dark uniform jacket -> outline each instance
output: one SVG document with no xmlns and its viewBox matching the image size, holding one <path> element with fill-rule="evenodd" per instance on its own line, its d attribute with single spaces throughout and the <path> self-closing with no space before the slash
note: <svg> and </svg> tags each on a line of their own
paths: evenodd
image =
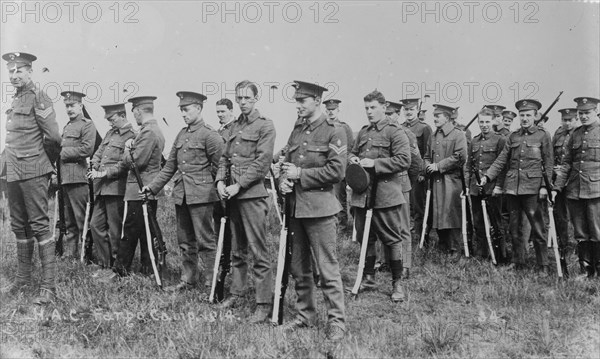
<svg viewBox="0 0 600 359">
<path fill-rule="evenodd" d="M 419 150 L 418 145 L 417 138 L 411 130 L 404 126 L 399 126 L 403 129 L 409 140 L 410 149 L 411 153 L 411 159 L 410 166 L 407 172 L 407 177 L 402 176 L 402 192 L 409 192 L 412 188 L 412 183 L 416 182 L 418 177 L 422 172 L 424 163 Z"/>
<path fill-rule="evenodd" d="M 552 139 L 552 143 L 554 159 L 554 166 L 562 165 L 567 151 L 567 145 L 568 141 L 572 134 L 574 129 L 568 131 L 561 126 L 556 131 Z M 557 173 L 553 171 L 553 179 L 556 179 Z"/>
<path fill-rule="evenodd" d="M 590 125 L 578 127 L 574 130 L 567 144 L 567 148 L 562 166 L 559 172 L 555 183 L 554 188 L 560 191 L 566 187 L 566 196 L 570 199 L 591 199 L 600 197 L 600 124 L 596 122 Z"/>
<path fill-rule="evenodd" d="M 136 135 L 131 124 L 127 123 L 122 128 L 111 128 L 107 133 L 97 150 L 92 159 L 92 168 L 98 171 L 106 171 L 106 177 L 94 180 L 94 189 L 95 195 L 107 195 L 124 196 L 126 187 L 128 168 L 123 161 L 123 157 L 125 146 L 125 142 L 136 137 Z"/>
<path fill-rule="evenodd" d="M 361 159 L 366 158 L 373 159 L 375 164 L 374 168 L 377 185 L 374 208 L 387 208 L 406 203 L 402 185 L 408 178 L 406 170 L 410 167 L 411 157 L 409 138 L 396 122 L 386 117 L 377 123 L 363 126 L 357 136 L 355 145 L 350 155 L 350 159 L 357 157 Z M 363 208 L 368 206 L 372 183 L 363 193 L 352 193 L 350 205 L 356 207 Z"/>
<path fill-rule="evenodd" d="M 174 182 L 173 195 L 176 205 L 182 205 L 184 200 L 188 204 L 201 204 L 215 202 L 219 200 L 214 184 L 214 180 L 222 153 L 223 141 L 220 135 L 211 127 L 205 124 L 203 120 L 198 120 L 197 123 L 184 128 L 180 131 L 175 140 L 167 162 L 161 172 L 148 186 L 153 193 L 158 193 L 172 177 Z"/>
<path fill-rule="evenodd" d="M 225 145 L 223 153 L 219 162 L 219 169 L 216 178 L 216 182 L 225 180 L 227 163 L 231 163 L 231 175 L 232 183 L 238 183 L 241 188 L 235 198 L 240 199 L 258 198 L 268 196 L 264 183 L 264 179 L 269 171 L 270 165 L 273 157 L 274 145 L 276 134 L 273 122 L 260 114 L 255 108 L 248 116 L 241 114 L 235 122 L 231 125 L 229 138 Z"/>
<path fill-rule="evenodd" d="M 417 144 L 422 158 L 424 157 L 430 137 L 432 134 L 432 130 L 430 126 L 416 118 L 412 121 L 406 121 L 403 125 L 411 130 L 415 135 L 417 139 Z"/>
<path fill-rule="evenodd" d="M 286 146 L 285 161 L 290 162 L 301 168 L 301 176 L 294 186 L 290 207 L 292 216 L 296 218 L 314 218 L 330 216 L 338 213 L 342 208 L 334 193 L 334 184 L 339 182 L 344 178 L 347 156 L 346 136 L 342 127 L 330 120 L 323 114 L 311 123 L 300 117 L 295 124 Z"/>
<path fill-rule="evenodd" d="M 505 137 L 509 135 L 510 135 L 511 132 L 509 128 L 504 127 L 498 131 L 495 132 L 499 134 L 500 135 Z"/>
<path fill-rule="evenodd" d="M 131 151 L 133 152 L 133 158 L 138 167 L 142 181 L 144 185 L 151 183 L 160 171 L 162 153 L 165 143 L 164 137 L 155 119 L 151 119 L 142 124 L 139 132 L 135 138 Z M 139 193 L 139 187 L 133 169 L 131 169 L 132 161 L 130 151 L 126 148 L 123 155 L 123 162 L 130 170 L 127 178 L 127 182 L 124 200 L 128 201 L 133 200 L 142 200 Z M 155 195 L 148 195 L 149 199 L 156 199 Z"/>
<path fill-rule="evenodd" d="M 352 149 L 354 144 L 354 141 L 353 132 L 351 128 L 347 123 L 343 122 L 338 119 L 336 122 L 343 128 L 346 135 L 346 139 L 347 147 L 348 149 Z"/>
<path fill-rule="evenodd" d="M 485 136 L 481 133 L 474 137 L 469 147 L 469 152 L 470 155 L 465 167 L 465 176 L 469 189 L 470 195 L 481 195 L 480 191 L 474 171 L 479 171 L 480 178 L 484 174 L 502 151 L 505 145 L 506 139 L 498 133 L 491 132 Z M 491 195 L 495 186 L 502 188 L 504 184 L 505 171 L 502 171 L 496 180 L 491 181 L 484 186 L 484 191 L 485 195 Z"/>
<path fill-rule="evenodd" d="M 5 149 L 0 166 L 6 169 L 7 181 L 10 182 L 28 179 L 47 174 L 54 170 L 49 156 L 57 153 L 61 143 L 61 139 L 51 99 L 41 90 L 36 87 L 32 81 L 22 88 L 18 89 L 12 100 L 11 108 L 6 112 L 6 132 Z"/>
<path fill-rule="evenodd" d="M 219 135 L 223 138 L 224 142 L 227 143 L 229 139 L 232 125 L 236 121 L 234 120 L 233 120 L 228 123 L 224 125 L 221 125 L 217 131 Z"/>
<path fill-rule="evenodd" d="M 451 122 L 447 122 L 432 135 L 429 142 L 428 150 L 424 158 L 426 166 L 432 163 L 437 163 L 439 172 L 434 173 L 429 179 L 433 181 L 432 202 L 433 223 L 432 228 L 442 229 L 455 228 L 461 228 L 461 204 L 460 193 L 462 192 L 461 169 L 464 165 L 467 155 L 467 145 L 465 133 L 454 126 Z"/>
<path fill-rule="evenodd" d="M 545 130 L 533 125 L 527 129 L 522 128 L 511 133 L 508 137 L 503 150 L 485 174 L 491 180 L 495 179 L 506 169 L 506 175 L 504 183 L 504 193 L 511 195 L 527 195 L 538 194 L 541 187 L 545 187 L 542 175 L 542 163 L 545 167 L 545 170 L 549 180 L 551 179 L 553 164 L 552 150 L 550 136 Z"/>
<path fill-rule="evenodd" d="M 91 119 L 88 119 L 80 115 L 78 117 L 68 122 L 63 129 L 62 140 L 62 149 L 60 155 L 62 184 L 68 184 L 87 183 L 87 171 L 88 171 L 86 158 L 91 157 L 93 154 L 96 137 L 96 129 Z"/>
</svg>

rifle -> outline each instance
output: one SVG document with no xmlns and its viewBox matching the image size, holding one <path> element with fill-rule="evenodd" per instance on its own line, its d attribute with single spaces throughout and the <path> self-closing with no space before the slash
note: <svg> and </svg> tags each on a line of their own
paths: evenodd
<svg viewBox="0 0 600 359">
<path fill-rule="evenodd" d="M 373 208 L 375 204 L 375 200 L 377 188 L 377 180 L 375 176 L 375 172 L 373 168 L 369 169 L 372 184 L 371 189 L 369 201 L 367 204 L 367 208 L 361 246 L 361 250 L 359 259 L 358 270 L 357 276 L 353 287 L 350 293 L 356 298 L 361 284 L 364 271 L 365 264 L 368 245 L 369 234 L 372 220 L 372 216 Z"/>
<path fill-rule="evenodd" d="M 424 244 L 427 231 L 430 210 L 432 198 L 433 180 L 432 176 L 429 176 L 429 183 L 428 188 L 426 194 L 425 208 L 423 221 L 422 226 L 422 231 L 420 239 L 419 248 L 422 249 Z M 432 161 L 434 157 L 434 151 L 432 151 Z"/>
<path fill-rule="evenodd" d="M 482 198 L 481 203 L 483 215 L 485 232 L 492 263 L 497 266 L 497 261 L 495 256 L 494 247 L 492 243 L 491 235 L 490 230 L 491 229 L 489 217 L 487 209 L 487 202 L 484 189 L 481 186 Z M 478 169 L 473 166 L 472 171 L 475 175 L 477 183 L 481 183 L 481 179 L 480 174 Z"/>
<path fill-rule="evenodd" d="M 227 221 L 229 217 L 229 209 L 227 204 L 227 200 L 223 200 L 219 203 L 223 209 L 223 216 L 221 217 L 219 231 L 216 254 L 216 259 L 214 265 L 212 282 L 211 287 L 211 291 L 209 297 L 209 302 L 213 303 L 222 301 L 224 297 L 224 291 L 225 279 L 231 268 L 231 260 L 230 256 L 231 250 L 231 233 Z M 231 163 L 227 159 L 226 166 L 225 183 L 228 187 L 231 183 Z M 228 233 L 226 234 L 226 229 Z"/>
<path fill-rule="evenodd" d="M 283 317 L 284 301 L 289 279 L 289 270 L 291 254 L 291 242 L 289 237 L 288 239 L 288 230 L 290 222 L 289 213 L 289 204 L 290 206 L 289 193 L 284 196 L 278 190 L 276 192 L 282 203 L 281 209 L 282 225 L 280 233 L 278 257 L 277 266 L 275 288 L 273 310 L 271 319 L 271 323 L 276 326 L 283 324 Z"/>
<path fill-rule="evenodd" d="M 472 212 L 472 204 L 470 196 L 466 194 L 467 190 L 463 167 L 461 165 L 460 170 L 460 174 L 462 186 L 462 193 L 460 194 L 461 200 L 461 212 L 462 216 L 461 218 L 462 222 L 461 225 L 465 257 L 469 258 L 469 254 L 467 234 L 467 211 L 466 206 L 469 205 L 469 211 Z M 473 225 L 473 217 L 471 213 L 471 222 Z"/>
<path fill-rule="evenodd" d="M 158 225 L 155 221 L 155 217 L 151 207 L 148 206 L 148 196 L 146 192 L 143 192 L 142 207 L 144 220 L 147 245 L 151 262 L 157 285 L 162 289 L 162 281 L 159 269 L 163 269 L 165 265 L 165 261 L 166 249 L 164 249 L 164 243 L 162 240 Z M 137 165 L 134 158 L 132 149 L 130 152 L 131 162 L 131 167 L 136 178 L 140 191 L 142 191 L 144 185 Z M 155 259 L 154 250 L 158 249 L 158 267 Z M 156 236 L 151 236 L 153 232 Z"/>
<path fill-rule="evenodd" d="M 58 209 L 54 211 L 58 213 L 58 222 L 55 217 L 55 231 L 57 225 L 59 229 L 59 234 L 58 238 L 55 243 L 55 255 L 61 258 L 64 252 L 63 242 L 67 232 L 65 218 L 65 214 L 64 207 L 65 209 L 63 186 L 62 188 L 61 162 L 60 155 L 56 162 L 58 189 L 55 198 Z"/>
<path fill-rule="evenodd" d="M 92 249 L 93 243 L 93 238 L 89 226 L 91 218 L 94 205 L 94 192 L 93 179 L 88 179 L 88 185 L 89 193 L 88 200 L 86 206 L 85 216 L 83 230 L 81 234 L 80 259 L 80 263 L 91 263 L 93 258 L 93 253 Z M 92 169 L 92 164 L 90 161 L 88 168 L 90 172 Z"/>
<path fill-rule="evenodd" d="M 479 116 L 479 112 L 485 108 L 485 104 L 478 113 L 467 123 L 465 127 L 465 131 L 477 120 Z"/>
<path fill-rule="evenodd" d="M 556 104 L 559 100 L 560 96 L 562 95 L 563 91 L 560 91 L 560 92 L 556 98 L 541 116 L 540 119 L 536 120 L 534 124 L 537 125 L 542 121 L 546 122 L 548 119 L 548 117 L 547 116 L 550 111 Z"/>
<path fill-rule="evenodd" d="M 542 158 L 541 169 L 542 167 L 542 175 L 546 188 L 548 192 L 548 203 L 549 201 L 548 209 L 549 221 L 550 221 L 548 237 L 548 248 L 552 245 L 554 252 L 557 270 L 557 274 L 559 278 L 563 278 L 563 268 L 565 268 L 565 275 L 568 276 L 567 266 L 563 248 L 559 251 L 555 226 L 553 214 L 553 209 L 554 203 L 552 199 L 551 192 L 552 187 L 549 180 L 545 170 L 545 164 Z M 553 103 L 551 107 L 555 104 Z"/>
</svg>

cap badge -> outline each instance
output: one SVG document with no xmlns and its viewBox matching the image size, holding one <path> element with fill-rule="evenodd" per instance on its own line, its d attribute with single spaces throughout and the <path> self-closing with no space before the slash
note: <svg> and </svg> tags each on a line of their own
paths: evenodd
<svg viewBox="0 0 600 359">
<path fill-rule="evenodd" d="M 587 98 L 583 98 L 582 101 L 583 104 L 586 104 L 587 102 Z"/>
</svg>

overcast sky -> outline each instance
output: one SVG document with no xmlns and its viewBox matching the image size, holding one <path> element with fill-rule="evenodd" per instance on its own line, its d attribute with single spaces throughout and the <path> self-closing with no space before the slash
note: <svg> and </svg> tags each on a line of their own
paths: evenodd
<svg viewBox="0 0 600 359">
<path fill-rule="evenodd" d="M 431 102 L 460 106 L 460 121 L 465 123 L 486 103 L 502 104 L 513 110 L 515 101 L 521 98 L 536 98 L 547 107 L 561 90 L 565 92 L 551 114 L 549 128 L 553 131 L 559 123 L 558 109 L 574 106 L 573 98 L 580 96 L 600 97 L 600 23 L 598 2 L 543 1 L 535 2 L 394 2 L 390 1 L 286 2 L 227 2 L 157 1 L 21 3 L 2 1 L 1 53 L 20 51 L 34 54 L 39 58 L 34 64 L 34 80 L 54 98 L 60 129 L 68 120 L 59 92 L 70 89 L 88 92 L 87 107 L 102 136 L 109 128 L 100 105 L 124 100 L 134 95 L 158 95 L 155 105 L 156 117 L 168 119 L 169 126 L 161 125 L 167 139 L 167 154 L 176 134 L 184 125 L 178 110 L 177 91 L 185 90 L 205 93 L 208 97 L 203 114 L 206 122 L 216 127 L 215 102 L 224 96 L 233 100 L 235 83 L 247 79 L 257 82 L 263 92 L 257 108 L 276 123 L 278 148 L 285 144 L 297 117 L 290 82 L 298 80 L 327 84 L 331 90 L 324 97 L 342 99 L 340 118 L 357 131 L 367 122 L 362 97 L 377 87 L 390 100 L 431 95 Z M 5 67 L 2 73 L 2 147 L 4 147 L 6 112 L 10 107 L 12 91 Z"/>
</svg>

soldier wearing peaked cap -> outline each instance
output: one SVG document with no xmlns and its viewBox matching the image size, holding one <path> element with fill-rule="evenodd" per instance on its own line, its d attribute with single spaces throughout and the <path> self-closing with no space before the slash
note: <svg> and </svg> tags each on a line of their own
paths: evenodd
<svg viewBox="0 0 600 359">
<path fill-rule="evenodd" d="M 428 143 L 432 133 L 431 127 L 424 122 L 424 115 L 426 110 L 418 110 L 419 99 L 404 99 L 400 101 L 406 121 L 403 126 L 411 130 L 417 139 L 417 144 L 421 157 L 423 158 L 427 148 Z M 422 230 L 425 204 L 425 197 L 427 184 L 424 176 L 419 176 L 417 180 L 412 187 L 410 204 L 412 217 L 414 222 L 414 234 L 420 234 Z M 423 120 L 416 115 L 423 113 Z"/>
<path fill-rule="evenodd" d="M 38 304 L 46 304 L 54 294 L 56 270 L 54 247 L 54 238 L 49 228 L 48 207 L 48 188 L 50 175 L 53 170 L 52 164 L 60 148 L 61 140 L 51 99 L 43 91 L 36 87 L 31 78 L 33 72 L 32 64 L 36 57 L 30 54 L 14 52 L 1 56 L 6 61 L 11 83 L 16 90 L 6 117 L 6 141 L 4 154 L 1 162 L 6 168 L 8 202 L 10 207 L 11 228 L 16 237 L 17 249 L 17 264 L 16 276 L 13 288 L 18 291 L 31 284 L 33 252 L 37 240 L 42 268 L 41 294 L 33 301 Z"/>
<path fill-rule="evenodd" d="M 507 135 L 511 133 L 510 128 L 513 122 L 513 121 L 517 116 L 518 115 L 514 112 L 509 110 L 505 110 L 501 112 L 503 117 L 502 120 L 504 126 L 508 131 Z"/>
<path fill-rule="evenodd" d="M 452 124 L 451 118 L 456 109 L 443 105 L 434 105 L 434 120 L 436 131 L 429 141 L 428 150 L 424 158 L 426 167 L 425 171 L 433 182 L 432 191 L 432 228 L 436 228 L 440 242 L 440 247 L 448 251 L 452 256 L 457 257 L 461 250 L 461 203 L 460 194 L 462 190 L 461 169 L 467 159 L 467 142 L 464 132 L 458 129 Z"/>
<path fill-rule="evenodd" d="M 510 134 L 510 129 L 505 127 L 503 119 L 504 119 L 503 112 L 506 107 L 499 105 L 488 105 L 484 106 L 491 111 L 493 115 L 493 131 L 494 131 L 503 136 Z"/>
<path fill-rule="evenodd" d="M 223 309 L 239 306 L 241 297 L 247 289 L 248 249 L 254 257 L 253 276 L 254 274 L 256 310 L 249 320 L 252 323 L 260 323 L 268 319 L 272 304 L 272 275 L 270 255 L 267 248 L 267 234 L 268 194 L 264 185 L 264 180 L 269 170 L 273 155 L 276 132 L 272 121 L 262 115 L 255 107 L 258 97 L 258 89 L 255 83 L 245 80 L 236 85 L 236 100 L 242 112 L 230 129 L 231 134 L 223 150 L 216 179 L 218 192 L 221 198 L 229 201 L 232 238 L 231 258 L 232 280 L 229 297 L 219 306 Z M 225 182 L 228 167 L 230 167 L 232 184 L 227 186 Z"/>
<path fill-rule="evenodd" d="M 384 95 L 378 91 L 373 91 L 364 97 L 365 108 L 369 124 L 362 127 L 357 136 L 357 140 L 350 156 L 350 162 L 359 164 L 364 168 L 371 169 L 375 172 L 371 179 L 370 188 L 376 183 L 376 190 L 373 209 L 373 223 L 369 232 L 369 238 L 362 286 L 363 290 L 375 288 L 375 243 L 378 238 L 389 250 L 393 292 L 391 296 L 392 301 L 397 302 L 404 300 L 404 293 L 401 284 L 403 266 L 402 261 L 402 237 L 403 233 L 409 232 L 410 225 L 408 216 L 409 206 L 403 193 L 403 184 L 408 180 L 407 174 L 411 161 L 411 152 L 409 139 L 405 132 L 396 122 L 385 116 L 386 102 Z M 355 219 L 357 233 L 363 233 L 368 203 L 371 203 L 371 188 L 367 189 L 361 193 L 353 192 L 351 202 Z"/>
<path fill-rule="evenodd" d="M 123 103 L 102 106 L 105 112 L 104 118 L 110 123 L 110 128 L 94 155 L 92 159 L 92 171 L 88 174 L 88 178 L 94 179 L 94 189 L 95 195 L 94 208 L 90 224 L 92 234 L 99 256 L 99 264 L 104 268 L 108 269 L 112 268 L 117 255 L 122 233 L 122 224 L 124 212 L 124 199 L 128 170 L 123 160 L 125 143 L 131 139 L 135 138 L 136 134 L 131 124 L 127 121 L 125 104 Z"/>
<path fill-rule="evenodd" d="M 600 222 L 598 214 L 600 210 L 600 122 L 598 105 L 600 100 L 595 98 L 587 97 L 579 97 L 574 99 L 577 104 L 578 116 L 581 122 L 581 126 L 573 130 L 566 147 L 566 152 L 553 187 L 553 195 L 556 199 L 558 193 L 564 192 L 567 199 L 570 217 L 574 228 L 574 235 L 577 242 L 579 260 L 588 277 L 600 276 Z"/>
<path fill-rule="evenodd" d="M 84 117 L 82 100 L 86 94 L 70 91 L 60 93 L 64 98 L 67 113 L 69 117 L 69 121 L 63 129 L 62 138 L 62 149 L 60 155 L 60 162 L 63 188 L 65 208 L 65 221 L 67 232 L 65 239 L 65 257 L 70 258 L 78 258 L 78 250 L 84 250 L 78 247 L 81 236 L 85 236 L 83 229 L 85 218 L 86 206 L 89 196 L 89 188 L 87 184 L 87 161 L 93 154 L 97 131 L 92 120 Z"/>
<path fill-rule="evenodd" d="M 338 340 L 343 337 L 345 329 L 345 311 L 343 287 L 336 250 L 336 215 L 341 209 L 339 202 L 335 200 L 334 185 L 344 178 L 347 155 L 346 137 L 343 128 L 329 119 L 320 111 L 321 97 L 326 89 L 318 85 L 295 80 L 295 95 L 298 117 L 287 143 L 280 184 L 281 193 L 289 195 L 288 207 L 290 240 L 292 245 L 291 264 L 291 272 L 295 280 L 297 318 L 286 324 L 284 329 L 294 329 L 313 325 L 317 315 L 314 291 L 315 287 L 311 265 L 311 248 L 315 255 L 322 279 L 321 289 L 325 298 L 328 315 L 326 333 L 327 339 Z"/>
<path fill-rule="evenodd" d="M 336 197 L 342 206 L 342 210 L 337 214 L 338 224 L 338 232 L 344 233 L 349 229 L 348 222 L 349 214 L 348 216 L 347 194 L 346 187 L 347 187 L 345 179 L 344 179 L 335 185 L 335 189 Z M 352 130 L 348 124 L 339 120 L 339 105 L 342 100 L 330 99 L 323 102 L 325 106 L 328 118 L 341 125 L 345 132 L 348 149 L 352 147 L 354 140 L 354 136 Z"/>
<path fill-rule="evenodd" d="M 174 186 L 173 191 L 177 220 L 177 237 L 183 260 L 180 282 L 174 286 L 168 287 L 166 291 L 177 291 L 189 289 L 198 284 L 199 279 L 198 266 L 198 255 L 202 256 L 204 267 L 204 280 L 200 281 L 201 285 L 210 286 L 214 267 L 216 243 L 216 239 L 213 219 L 214 205 L 218 200 L 214 179 L 222 153 L 223 141 L 219 134 L 202 119 L 201 114 L 206 95 L 190 92 L 178 92 L 177 95 L 180 99 L 179 107 L 186 125 L 177 135 L 165 166 L 157 176 L 144 189 L 155 195 L 173 178 Z"/>
<path fill-rule="evenodd" d="M 137 123 L 140 127 L 139 132 L 134 139 L 126 141 L 122 161 L 129 170 L 126 184 L 124 200 L 127 201 L 127 212 L 125 216 L 124 236 L 120 243 L 114 266 L 115 273 L 121 276 L 125 276 L 130 274 L 133 260 L 138 243 L 140 243 L 141 270 L 142 274 L 148 275 L 152 274 L 150 255 L 147 243 L 142 206 L 142 196 L 139 192 L 139 187 L 132 166 L 134 162 L 139 170 L 142 182 L 147 185 L 160 173 L 161 158 L 165 143 L 164 137 L 154 116 L 154 104 L 155 96 L 141 96 L 128 99 L 132 104 L 132 111 Z M 148 195 L 149 216 L 154 215 L 149 220 L 156 222 L 157 200 L 155 194 Z M 108 280 L 115 279 L 114 275 L 106 278 Z M 153 233 L 153 236 L 160 236 L 160 233 Z M 160 231 L 157 225 L 156 230 Z"/>
<path fill-rule="evenodd" d="M 543 129 L 536 127 L 535 122 L 542 104 L 537 101 L 527 99 L 518 101 L 515 105 L 518 109 L 522 127 L 509 135 L 503 150 L 482 178 L 481 186 L 497 178 L 505 170 L 504 190 L 510 214 L 510 228 L 513 252 L 512 260 L 517 270 L 524 268 L 526 257 L 526 241 L 528 237 L 522 225 L 525 216 L 531 225 L 531 237 L 533 241 L 536 255 L 537 270 L 541 276 L 547 275 L 548 260 L 547 255 L 547 229 L 545 225 L 543 212 L 548 193 L 543 178 L 544 174 L 551 178 L 553 165 L 552 148 L 549 134 Z"/>
</svg>

